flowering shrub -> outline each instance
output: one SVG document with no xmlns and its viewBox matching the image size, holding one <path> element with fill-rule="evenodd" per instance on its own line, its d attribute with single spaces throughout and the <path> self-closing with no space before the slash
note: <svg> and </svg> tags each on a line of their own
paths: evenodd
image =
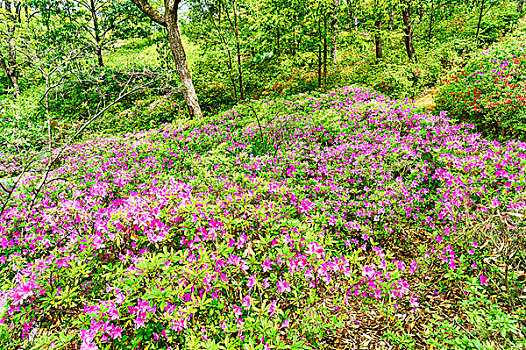
<svg viewBox="0 0 526 350">
<path fill-rule="evenodd" d="M 524 44 L 524 32 L 520 32 L 516 37 L 485 51 L 473 58 L 459 75 L 451 77 L 441 89 L 436 100 L 437 108 L 448 110 L 453 118 L 475 124 L 481 133 L 501 139 L 519 138 L 523 139 L 526 135 L 526 77 L 523 72 L 526 67 L 526 48 Z"/>
<path fill-rule="evenodd" d="M 416 113 L 408 102 L 398 103 L 368 89 L 342 88 L 317 97 L 301 95 L 284 102 L 260 101 L 252 113 L 242 108 L 208 120 L 190 121 L 181 120 L 152 131 L 88 141 L 70 147 L 49 176 L 52 181 L 33 199 L 40 175 L 39 171 L 26 175 L 0 219 L 0 343 L 2 348 L 143 349 L 205 348 L 304 349 L 331 347 L 330 342 L 340 331 L 362 333 L 371 319 L 397 324 L 418 315 L 423 325 L 432 313 L 428 309 L 456 290 L 460 297 L 472 294 L 462 286 L 475 284 L 484 292 L 503 296 L 498 284 L 503 278 L 498 267 L 506 258 L 506 293 L 517 310 L 523 310 L 521 289 L 513 274 L 525 253 L 519 248 L 524 239 L 526 144 L 515 141 L 506 144 L 484 141 L 466 125 L 452 126 L 442 112 L 439 116 Z M 506 314 L 517 326 L 509 333 L 519 340 L 524 334 L 515 312 Z M 429 339 L 429 332 L 421 333 L 422 341 L 449 344 L 450 338 Z M 483 229 L 474 225 L 480 217 L 504 221 L 504 226 L 485 220 Z M 489 240 L 504 236 L 506 250 Z M 4 166 L 6 175 L 19 173 L 19 168 Z M 363 310 L 375 310 L 377 316 L 365 316 Z M 405 248 L 410 243 L 419 247 L 416 251 Z M 386 335 L 394 342 L 397 334 Z"/>
</svg>

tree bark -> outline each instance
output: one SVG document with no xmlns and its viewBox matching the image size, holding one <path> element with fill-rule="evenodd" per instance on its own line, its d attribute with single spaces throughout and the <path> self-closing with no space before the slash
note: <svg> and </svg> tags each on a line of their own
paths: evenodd
<svg viewBox="0 0 526 350">
<path fill-rule="evenodd" d="M 218 32 L 221 40 L 225 48 L 225 52 L 226 52 L 228 57 L 227 66 L 229 70 L 229 74 L 231 82 L 233 88 L 234 96 L 235 101 L 238 102 L 237 90 L 234 73 L 234 67 L 231 53 L 226 40 L 222 32 L 221 23 L 221 6 L 220 6 L 218 22 Z M 213 19 L 211 17 L 210 21 L 213 23 Z"/>
<path fill-rule="evenodd" d="M 322 82 L 322 39 L 321 26 L 319 22 L 318 23 L 319 38 L 318 43 L 318 88 L 322 89 L 321 88 Z"/>
<path fill-rule="evenodd" d="M 480 32 L 481 22 L 483 16 L 483 12 L 485 3 L 485 0 L 482 0 L 480 8 L 479 16 L 478 21 L 476 33 L 476 44 L 478 44 L 479 36 Z"/>
<path fill-rule="evenodd" d="M 378 60 L 382 58 L 383 57 L 382 44 L 381 36 L 382 24 L 382 18 L 380 14 L 379 16 L 375 22 L 375 26 L 377 31 L 375 35 L 375 47 L 376 59 Z"/>
<path fill-rule="evenodd" d="M 328 51 L 327 34 L 328 24 L 327 15 L 325 15 L 324 18 L 324 26 L 323 47 L 323 72 L 324 86 L 324 90 L 326 90 L 327 86 L 327 61 Z"/>
<path fill-rule="evenodd" d="M 237 60 L 238 66 L 238 82 L 240 94 L 240 99 L 243 100 L 245 99 L 244 92 L 243 83 L 243 79 L 241 61 L 240 43 L 239 39 L 238 20 L 237 9 L 236 4 L 236 0 L 231 0 L 233 1 L 234 19 L 234 26 L 236 41 Z"/>
<path fill-rule="evenodd" d="M 293 17 L 295 18 L 294 33 L 294 48 L 292 52 L 292 55 L 295 56 L 299 50 L 298 30 L 298 26 L 297 24 L 299 20 L 299 16 L 297 14 Z"/>
<path fill-rule="evenodd" d="M 183 89 L 183 95 L 191 118 L 202 116 L 202 114 L 191 76 L 186 57 L 177 21 L 177 15 L 175 14 L 166 18 L 167 25 L 166 27 L 171 50 L 175 61 L 176 70 Z"/>
<path fill-rule="evenodd" d="M 429 43 L 432 37 L 432 32 L 434 24 L 435 10 L 434 6 L 435 4 L 434 0 L 432 0 L 431 5 L 431 11 L 429 15 L 429 25 L 427 37 L 427 42 Z"/>
<path fill-rule="evenodd" d="M 7 61 L 0 53 L 0 66 L 6 75 L 10 84 L 13 89 L 13 93 L 15 98 L 19 97 L 21 92 L 18 80 L 19 74 L 18 70 L 16 66 L 16 50 L 14 42 L 14 27 L 8 28 L 9 35 L 11 36 L 7 38 L 8 54 Z"/>
<path fill-rule="evenodd" d="M 519 0 L 518 2 L 517 11 L 518 13 L 522 13 L 523 7 L 525 0 Z"/>
<path fill-rule="evenodd" d="M 160 13 L 151 7 L 148 0 L 131 0 L 135 5 L 153 21 L 166 28 L 171 51 L 175 61 L 175 65 L 178 76 L 182 86 L 183 96 L 187 105 L 188 111 L 191 118 L 202 116 L 202 112 L 200 107 L 191 76 L 182 42 L 178 24 L 178 6 L 181 0 L 164 0 L 164 14 Z"/>
<path fill-rule="evenodd" d="M 394 20 L 394 10 L 392 7 L 390 10 L 389 17 L 389 21 L 388 25 L 389 31 L 391 31 L 393 30 Z"/>
<path fill-rule="evenodd" d="M 338 17 L 338 13 L 339 7 L 341 3 L 341 0 L 334 0 L 334 13 L 333 17 L 331 21 L 331 28 L 333 44 L 331 50 L 331 55 L 334 63 L 338 62 L 337 61 L 337 31 Z"/>
<path fill-rule="evenodd" d="M 102 49 L 102 45 L 100 36 L 100 32 L 97 15 L 96 12 L 96 8 L 94 0 L 90 0 L 90 10 L 92 17 L 94 33 L 94 36 L 96 48 L 96 52 L 98 64 L 99 68 L 104 66 L 103 62 Z"/>
<path fill-rule="evenodd" d="M 413 44 L 413 30 L 411 22 L 410 5 L 406 4 L 402 11 L 403 23 L 404 21 L 405 44 L 406 50 L 409 60 L 413 60 L 417 61 Z"/>
</svg>

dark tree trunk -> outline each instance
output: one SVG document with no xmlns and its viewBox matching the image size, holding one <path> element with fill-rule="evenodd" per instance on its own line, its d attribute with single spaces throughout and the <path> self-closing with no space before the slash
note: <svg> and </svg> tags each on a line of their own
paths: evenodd
<svg viewBox="0 0 526 350">
<path fill-rule="evenodd" d="M 277 45 L 277 54 L 279 57 L 281 50 L 281 41 L 280 43 L 281 36 L 280 31 L 278 26 L 276 29 Z"/>
<path fill-rule="evenodd" d="M 13 93 L 16 99 L 20 96 L 20 88 L 18 80 L 19 74 L 16 63 L 16 50 L 13 37 L 15 29 L 14 27 L 8 27 L 7 29 L 9 36 L 6 41 L 8 49 L 8 56 L 6 60 L 0 53 L 0 66 L 6 75 L 8 79 L 10 85 L 13 89 Z"/>
<path fill-rule="evenodd" d="M 167 34 L 170 46 L 175 62 L 176 70 L 182 86 L 183 94 L 188 110 L 189 114 L 191 118 L 202 116 L 202 112 L 200 107 L 191 76 L 186 57 L 177 21 L 178 17 L 177 13 L 180 0 L 165 0 L 164 5 L 164 15 L 151 7 L 147 0 L 132 0 L 135 5 L 153 21 L 167 28 Z"/>
<path fill-rule="evenodd" d="M 375 47 L 376 59 L 378 60 L 382 58 L 383 57 L 382 44 L 381 34 L 382 26 L 382 19 L 381 14 L 380 16 L 375 22 L 375 26 L 377 31 L 375 35 Z"/>
<path fill-rule="evenodd" d="M 299 16 L 297 14 L 293 17 L 295 18 L 294 33 L 294 48 L 292 52 L 292 55 L 295 56 L 299 50 L 298 30 L 298 26 L 297 24 L 299 20 Z"/>
<path fill-rule="evenodd" d="M 321 26 L 319 22 L 318 25 L 319 36 L 318 45 L 318 88 L 321 88 L 322 82 L 322 39 Z"/>
<path fill-rule="evenodd" d="M 328 88 L 327 87 L 327 63 L 328 49 L 327 36 L 328 22 L 327 17 L 325 14 L 324 18 L 323 49 L 323 69 L 324 89 Z"/>
<path fill-rule="evenodd" d="M 483 16 L 483 12 L 485 3 L 485 0 L 482 0 L 480 8 L 479 16 L 478 21 L 476 33 L 476 44 L 478 44 L 479 36 L 480 32 L 481 22 Z"/>
<path fill-rule="evenodd" d="M 338 62 L 337 61 L 337 31 L 338 17 L 338 13 L 339 7 L 341 3 L 341 0 L 334 0 L 334 13 L 333 17 L 331 21 L 331 29 L 333 44 L 331 50 L 331 55 L 334 63 Z"/>
<path fill-rule="evenodd" d="M 236 41 L 237 60 L 238 66 L 238 82 L 240 94 L 240 99 L 244 101 L 245 95 L 244 97 L 243 79 L 241 61 L 240 43 L 239 39 L 238 20 L 237 9 L 235 0 L 231 0 L 233 1 L 234 18 L 234 22 L 235 28 L 234 26 Z"/>
<path fill-rule="evenodd" d="M 413 44 L 413 30 L 411 21 L 410 6 L 408 3 L 402 10 L 402 15 L 404 24 L 405 42 L 406 51 L 408 56 L 409 60 L 413 60 L 417 61 Z"/>
<path fill-rule="evenodd" d="M 432 32 L 434 24 L 435 12 L 434 6 L 435 4 L 434 0 L 432 0 L 431 5 L 431 11 L 429 15 L 429 25 L 427 37 L 427 42 L 429 43 L 432 37 Z"/>
<path fill-rule="evenodd" d="M 518 3 L 517 7 L 517 11 L 518 13 L 522 13 L 523 7 L 525 0 L 519 0 Z"/>
<path fill-rule="evenodd" d="M 103 62 L 102 49 L 102 44 L 100 36 L 100 32 L 97 15 L 96 12 L 96 8 L 94 0 L 90 0 L 90 10 L 92 17 L 94 33 L 94 36 L 96 48 L 96 52 L 98 64 L 99 68 L 104 66 Z"/>
<path fill-rule="evenodd" d="M 228 44 L 223 34 L 221 26 L 221 9 L 222 7 L 220 5 L 219 9 L 218 28 L 218 32 L 220 39 L 223 44 L 225 48 L 225 51 L 228 57 L 227 64 L 228 69 L 231 82 L 233 90 L 234 96 L 235 101 L 238 102 L 237 90 L 234 73 L 234 66 L 232 57 L 231 52 L 228 46 Z M 210 17 L 210 20 L 213 25 L 215 25 L 213 18 L 214 17 Z"/>
<path fill-rule="evenodd" d="M 389 17 L 389 21 L 388 25 L 389 31 L 391 31 L 393 30 L 394 20 L 394 10 L 392 7 L 390 10 Z"/>
</svg>

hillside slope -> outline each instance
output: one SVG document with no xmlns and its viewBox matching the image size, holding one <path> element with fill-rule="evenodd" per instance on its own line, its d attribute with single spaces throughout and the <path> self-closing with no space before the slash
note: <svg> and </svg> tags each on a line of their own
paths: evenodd
<svg viewBox="0 0 526 350">
<path fill-rule="evenodd" d="M 252 109 L 245 107 L 208 120 L 168 124 L 156 130 L 84 142 L 70 147 L 50 175 L 51 182 L 30 205 L 40 176 L 37 171 L 26 178 L 0 219 L 1 264 L 0 341 L 2 349 L 17 349 L 25 344 L 88 349 L 117 349 L 214 348 L 213 343 L 229 348 L 269 348 L 438 347 L 472 348 L 484 344 L 498 348 L 524 346 L 524 241 L 526 142 L 487 142 L 465 125 L 451 125 L 445 115 L 419 114 L 408 101 L 400 103 L 364 88 L 346 87 L 316 97 L 303 94 L 285 102 L 261 101 Z M 16 164 L 7 165 L 3 172 L 17 174 Z"/>
</svg>

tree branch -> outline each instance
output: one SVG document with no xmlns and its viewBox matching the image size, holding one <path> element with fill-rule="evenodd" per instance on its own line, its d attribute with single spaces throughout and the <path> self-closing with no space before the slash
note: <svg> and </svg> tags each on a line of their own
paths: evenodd
<svg viewBox="0 0 526 350">
<path fill-rule="evenodd" d="M 151 7 L 147 0 L 132 0 L 133 3 L 145 14 L 152 20 L 160 25 L 165 26 L 166 26 L 166 21 L 163 15 Z"/>
</svg>

